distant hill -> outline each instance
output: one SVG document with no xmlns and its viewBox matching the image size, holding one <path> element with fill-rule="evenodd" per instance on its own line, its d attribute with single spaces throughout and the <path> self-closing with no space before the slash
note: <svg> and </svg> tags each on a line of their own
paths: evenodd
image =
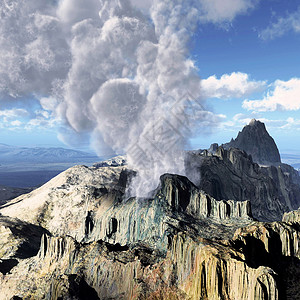
<svg viewBox="0 0 300 300">
<path fill-rule="evenodd" d="M 300 168 L 300 155 L 294 154 L 281 154 L 282 161 L 285 163 L 290 165 L 299 170 Z"/>
<path fill-rule="evenodd" d="M 17 188 L 0 185 L 0 205 L 6 204 L 5 203 L 9 200 L 17 197 L 20 195 L 28 193 L 32 191 L 32 188 Z"/>
<path fill-rule="evenodd" d="M 26 147 L 18 147 L 4 144 L 0 144 L 0 185 L 3 185 L 7 187 L 28 188 L 40 186 L 61 172 L 75 165 L 90 165 L 102 159 L 93 154 L 87 152 L 61 148 L 50 148 L 36 147 L 32 148 Z M 4 192 L 0 191 L 4 199 L 9 197 L 4 196 Z"/>
<path fill-rule="evenodd" d="M 89 162 L 94 162 L 99 160 L 98 156 L 87 152 L 79 151 L 70 149 L 60 148 L 48 148 L 36 147 L 32 148 L 26 147 L 20 147 L 12 146 L 4 144 L 0 144 L 0 164 L 5 163 L 27 162 L 42 163 L 53 163 L 72 162 L 76 162 L 82 160 Z"/>
</svg>

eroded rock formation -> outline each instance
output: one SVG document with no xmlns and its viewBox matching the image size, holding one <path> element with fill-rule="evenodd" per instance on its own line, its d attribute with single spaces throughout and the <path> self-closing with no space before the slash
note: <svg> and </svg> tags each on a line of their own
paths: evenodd
<svg viewBox="0 0 300 300">
<path fill-rule="evenodd" d="M 199 174 L 201 179 L 199 183 L 200 188 L 213 197 L 218 200 L 225 199 L 230 199 L 238 201 L 250 200 L 253 214 L 256 219 L 263 221 L 268 221 L 281 220 L 283 213 L 297 209 L 300 205 L 300 178 L 298 172 L 288 165 L 282 164 L 275 166 L 260 166 L 252 161 L 252 158 L 245 152 L 235 148 L 231 148 L 227 151 L 223 147 L 219 147 L 214 154 L 206 153 L 192 152 L 188 153 L 186 161 L 187 169 L 192 174 Z"/>
<path fill-rule="evenodd" d="M 276 165 L 281 163 L 280 155 L 277 147 L 273 138 L 269 134 L 266 129 L 265 124 L 257 120 L 252 119 L 249 124 L 244 127 L 242 131 L 238 133 L 237 139 L 232 139 L 229 143 L 222 145 L 226 149 L 233 148 L 237 148 L 244 151 L 248 154 L 251 155 L 254 162 L 264 165 Z"/>
<path fill-rule="evenodd" d="M 186 159 L 188 177 L 200 179 L 195 186 L 187 177 L 171 174 L 162 175 L 158 186 L 149 199 L 134 198 L 126 199 L 126 186 L 135 172 L 127 169 L 125 158 L 113 159 L 91 167 L 77 166 L 65 171 L 39 189 L 10 201 L 0 209 L 0 299 L 46 299 L 50 300 L 65 299 L 125 299 L 163 299 L 262 300 L 300 299 L 300 210 L 289 211 L 300 207 L 300 175 L 288 165 L 280 164 L 269 166 L 260 166 L 244 151 L 234 148 L 227 150 L 214 144 L 209 150 L 189 152 Z M 237 140 L 242 142 L 245 133 L 254 131 L 262 126 L 253 120 L 252 129 L 247 129 Z M 277 221 L 269 223 L 260 222 L 264 220 Z"/>
<path fill-rule="evenodd" d="M 284 222 L 264 223 L 254 221 L 251 216 L 250 201 L 245 201 L 217 200 L 200 190 L 185 177 L 176 175 L 166 174 L 161 177 L 161 182 L 152 199 L 136 199 L 122 200 L 127 173 L 122 167 L 104 168 L 102 174 L 97 168 L 75 167 L 45 186 L 40 202 L 32 206 L 31 222 L 38 224 L 32 228 L 38 228 L 39 241 L 28 238 L 37 247 L 35 252 L 25 257 L 10 256 L 10 268 L 1 271 L 0 284 L 0 299 L 10 299 L 15 296 L 19 299 L 230 299 L 297 299 L 300 291 L 297 281 L 299 262 L 299 244 L 300 228 L 296 212 L 285 215 Z M 30 204 L 29 198 L 38 196 L 34 193 L 11 202 L 11 206 L 6 206 L 0 212 L 6 215 L 16 213 L 9 207 L 23 207 L 23 213 L 17 212 L 22 221 L 6 216 L 3 220 L 13 220 L 27 226 L 25 220 L 29 218 Z M 89 201 L 88 209 L 80 214 L 78 210 L 85 208 L 77 198 L 86 190 Z M 59 209 L 63 210 L 60 215 L 73 216 L 68 219 L 58 219 L 53 223 L 52 213 Z M 39 210 L 52 200 L 51 211 Z M 97 185 L 91 180 L 99 175 Z M 6 233 L 1 231 L 1 241 Z M 70 201 L 67 206 L 63 201 Z M 47 198 L 47 192 L 52 196 Z"/>
</svg>

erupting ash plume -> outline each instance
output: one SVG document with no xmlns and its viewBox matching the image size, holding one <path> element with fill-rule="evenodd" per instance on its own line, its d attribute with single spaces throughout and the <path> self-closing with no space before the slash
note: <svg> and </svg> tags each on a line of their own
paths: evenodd
<svg viewBox="0 0 300 300">
<path fill-rule="evenodd" d="M 193 62 L 189 57 L 187 45 L 191 36 L 203 14 L 203 4 L 207 1 L 177 0 L 154 0 L 148 15 L 135 8 L 128 0 L 92 0 L 88 1 L 74 0 L 62 0 L 58 3 L 49 1 L 36 1 L 4 0 L 0 6 L 1 19 L 0 24 L 0 95 L 4 101 L 35 95 L 44 109 L 52 112 L 53 116 L 60 119 L 65 125 L 60 137 L 66 142 L 70 141 L 70 130 L 79 137 L 89 137 L 99 155 L 103 155 L 107 151 L 127 154 L 130 167 L 137 170 L 137 176 L 132 183 L 130 195 L 143 196 L 157 186 L 159 176 L 167 172 L 185 174 L 183 160 L 183 150 L 195 129 L 209 126 L 218 121 L 218 116 L 204 110 L 200 101 L 200 80 Z M 143 12 L 149 6 L 144 5 Z"/>
</svg>

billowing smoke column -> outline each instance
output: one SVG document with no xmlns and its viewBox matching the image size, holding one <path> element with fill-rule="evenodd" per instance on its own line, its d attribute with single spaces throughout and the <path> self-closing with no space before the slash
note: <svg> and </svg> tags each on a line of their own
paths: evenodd
<svg viewBox="0 0 300 300">
<path fill-rule="evenodd" d="M 168 172 L 184 174 L 183 150 L 190 136 L 203 122 L 207 126 L 215 121 L 216 116 L 204 110 L 200 103 L 200 81 L 194 64 L 188 57 L 187 45 L 201 15 L 198 1 L 184 0 L 153 0 L 150 16 L 134 8 L 128 0 L 92 0 L 88 1 L 74 0 L 61 0 L 58 5 L 54 1 L 16 0 L 4 0 L 0 6 L 1 19 L 0 24 L 0 95 L 4 100 L 35 95 L 40 101 L 43 108 L 50 111 L 66 125 L 60 135 L 64 141 L 70 141 L 70 127 L 77 137 L 88 136 L 100 155 L 111 150 L 117 153 L 127 152 L 129 165 L 139 173 L 131 185 L 130 195 L 145 196 L 149 191 L 157 186 L 159 175 Z"/>
</svg>

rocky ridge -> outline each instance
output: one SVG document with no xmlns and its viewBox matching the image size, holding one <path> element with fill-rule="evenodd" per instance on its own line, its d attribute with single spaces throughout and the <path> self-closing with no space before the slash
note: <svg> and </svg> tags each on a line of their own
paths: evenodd
<svg viewBox="0 0 300 300">
<path fill-rule="evenodd" d="M 134 172 L 126 167 L 125 159 L 114 159 L 91 167 L 77 166 L 65 171 L 40 188 L 9 202 L 0 208 L 0 299 L 177 299 L 226 299 L 230 300 L 275 299 L 300 299 L 300 210 L 292 211 L 299 203 L 299 174 L 288 165 L 262 166 L 252 161 L 252 156 L 236 148 L 225 149 L 216 145 L 207 151 L 188 152 L 186 160 L 188 178 L 200 177 L 200 181 L 195 185 L 186 177 L 173 174 L 165 174 L 161 176 L 159 185 L 150 199 L 135 198 L 125 199 L 126 189 Z M 268 223 L 261 220 L 274 221 Z"/>
<path fill-rule="evenodd" d="M 47 228 L 51 234 L 58 236 L 70 236 L 79 242 L 90 242 L 100 240 L 114 244 L 118 243 L 124 245 L 141 241 L 146 242 L 154 248 L 159 244 L 166 249 L 168 231 L 181 230 L 184 226 L 191 230 L 201 232 L 206 235 L 220 224 L 220 235 L 232 228 L 225 225 L 236 220 L 237 225 L 247 223 L 252 220 L 251 210 L 249 201 L 240 202 L 232 201 L 218 201 L 200 190 L 185 177 L 177 175 L 166 174 L 161 177 L 161 183 L 152 199 L 138 199 L 132 198 L 124 201 L 123 196 L 125 190 L 127 177 L 130 172 L 122 168 L 111 167 L 97 168 L 81 166 L 77 166 L 59 175 L 41 188 L 29 194 L 17 198 L 1 208 L 0 212 L 4 215 Z M 194 224 L 190 224 L 191 217 L 195 220 Z"/>
<path fill-rule="evenodd" d="M 264 223 L 255 221 L 251 218 L 250 202 L 218 201 L 197 188 L 186 177 L 168 174 L 163 175 L 153 199 L 131 199 L 126 202 L 120 200 L 119 195 L 116 191 L 122 192 L 120 187 L 113 189 L 116 183 L 122 182 L 125 170 L 113 167 L 101 170 L 107 175 L 102 177 L 101 186 L 109 191 L 104 198 L 95 196 L 93 214 L 90 207 L 85 217 L 74 220 L 84 232 L 74 234 L 65 226 L 66 233 L 61 234 L 47 218 L 50 214 L 44 214 L 44 226 L 48 231 L 39 233 L 41 241 L 38 251 L 24 258 L 10 257 L 15 260 L 13 267 L 5 271 L 0 279 L 0 299 L 10 299 L 14 296 L 23 299 L 83 299 L 255 299 L 297 299 L 300 295 L 300 290 L 297 285 L 299 272 L 300 226 L 296 217 L 285 217 L 285 222 Z M 60 187 L 64 178 L 68 183 L 68 191 L 72 191 L 71 184 L 77 186 L 79 181 L 84 187 L 89 181 L 89 172 L 97 174 L 97 169 L 77 166 L 50 183 L 46 188 L 52 191 Z M 52 194 L 52 202 L 61 202 L 67 200 L 61 197 L 54 199 Z M 76 210 L 77 202 L 72 202 L 67 209 Z M 28 198 L 11 203 L 11 207 L 23 201 L 27 202 Z M 5 207 L 0 213 L 12 212 Z M 77 179 L 70 182 L 70 174 Z M 80 181 L 86 176 L 87 183 Z M 69 214 L 65 207 L 64 214 Z M 53 183 L 60 183 L 57 187 Z"/>
<path fill-rule="evenodd" d="M 266 129 L 265 124 L 257 120 L 252 119 L 249 124 L 244 127 L 242 131 L 238 133 L 237 139 L 233 139 L 228 143 L 222 145 L 224 149 L 237 148 L 244 151 L 248 154 L 251 155 L 254 162 L 264 165 L 275 165 L 281 163 L 280 155 L 278 149 L 274 140 L 269 134 Z"/>
<path fill-rule="evenodd" d="M 241 150 L 234 148 L 227 150 L 221 146 L 217 148 L 214 154 L 208 151 L 204 151 L 200 152 L 196 151 L 188 153 L 186 160 L 186 168 L 192 174 L 200 174 L 201 181 L 197 183 L 201 189 L 218 200 L 225 199 L 229 199 L 242 201 L 249 200 L 251 204 L 253 215 L 256 219 L 263 221 L 271 221 L 280 220 L 285 212 L 297 209 L 300 205 L 300 180 L 299 173 L 289 165 L 283 164 L 276 166 L 261 166 L 252 161 L 252 156 Z"/>
</svg>

